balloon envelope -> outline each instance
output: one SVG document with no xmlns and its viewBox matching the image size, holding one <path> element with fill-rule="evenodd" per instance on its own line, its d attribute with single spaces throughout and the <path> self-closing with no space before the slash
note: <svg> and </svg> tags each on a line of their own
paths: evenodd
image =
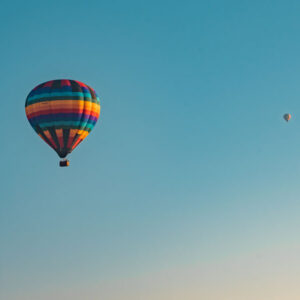
<svg viewBox="0 0 300 300">
<path fill-rule="evenodd" d="M 283 118 L 288 122 L 291 118 L 291 114 L 285 113 L 287 114 L 284 114 Z"/>
<path fill-rule="evenodd" d="M 100 105 L 99 98 L 94 90 L 85 84 L 75 80 L 62 79 L 64 80 L 54 80 L 43 83 L 34 88 L 27 97 L 25 105 L 26 115 L 32 127 L 37 133 L 48 145 L 54 149 L 61 158 L 65 157 L 74 150 L 77 145 L 89 134 L 97 122 L 100 112 Z"/>
</svg>

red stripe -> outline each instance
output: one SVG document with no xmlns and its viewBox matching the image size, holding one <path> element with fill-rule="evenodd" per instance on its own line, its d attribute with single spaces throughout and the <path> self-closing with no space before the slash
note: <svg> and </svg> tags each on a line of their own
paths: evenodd
<svg viewBox="0 0 300 300">
<path fill-rule="evenodd" d="M 63 147 L 63 143 L 64 145 L 63 140 L 63 133 L 62 129 L 55 129 L 56 134 L 59 144 L 59 148 L 62 149 Z"/>
<path fill-rule="evenodd" d="M 84 87 L 88 88 L 89 87 L 85 84 L 79 81 L 77 81 L 75 80 L 76 83 L 83 87 Z"/>
<path fill-rule="evenodd" d="M 71 86 L 71 84 L 69 80 L 61 80 L 61 86 Z"/>
<path fill-rule="evenodd" d="M 37 116 L 45 115 L 49 114 L 66 113 L 72 113 L 85 114 L 90 115 L 95 117 L 99 117 L 99 112 L 95 112 L 90 110 L 80 109 L 55 109 L 57 110 L 51 109 L 53 110 L 45 110 L 29 114 L 27 114 L 27 118 L 30 119 Z"/>
<path fill-rule="evenodd" d="M 83 139 L 79 138 L 77 140 L 73 145 L 71 149 L 74 150 Z"/>
<path fill-rule="evenodd" d="M 61 150 L 62 149 L 64 144 L 63 141 L 63 137 L 57 137 L 60 145 Z"/>
<path fill-rule="evenodd" d="M 72 144 L 79 136 L 79 134 L 76 134 L 73 138 L 69 138 L 67 145 L 67 148 L 70 149 Z"/>
<path fill-rule="evenodd" d="M 53 81 L 54 80 L 50 81 L 49 81 L 44 84 L 43 87 L 52 87 Z"/>
<path fill-rule="evenodd" d="M 53 144 L 53 148 L 56 149 L 57 149 L 57 147 L 53 139 L 51 138 L 53 137 L 48 138 L 50 137 L 47 137 L 52 144 Z"/>
</svg>

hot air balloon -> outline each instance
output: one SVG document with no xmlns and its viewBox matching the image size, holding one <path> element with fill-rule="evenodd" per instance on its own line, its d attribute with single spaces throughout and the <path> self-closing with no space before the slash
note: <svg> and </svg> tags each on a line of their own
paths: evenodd
<svg viewBox="0 0 300 300">
<path fill-rule="evenodd" d="M 87 136 L 94 127 L 98 119 L 100 112 L 100 105 L 99 98 L 96 93 L 92 88 L 81 82 L 74 80 L 63 79 L 61 80 L 52 80 L 41 84 L 34 88 L 29 94 L 26 99 L 25 107 L 26 115 L 30 124 L 37 133 L 50 147 L 54 149 L 61 159 L 60 164 L 61 167 L 69 166 L 69 162 L 66 158 Z"/>
<path fill-rule="evenodd" d="M 285 120 L 286 121 L 288 122 L 291 118 L 291 114 L 287 113 L 286 114 L 285 113 L 283 117 Z"/>
</svg>

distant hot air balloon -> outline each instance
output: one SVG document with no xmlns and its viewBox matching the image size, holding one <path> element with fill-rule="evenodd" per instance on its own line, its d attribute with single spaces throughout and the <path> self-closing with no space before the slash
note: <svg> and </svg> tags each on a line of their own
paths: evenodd
<svg viewBox="0 0 300 300">
<path fill-rule="evenodd" d="M 69 162 L 66 158 L 91 131 L 97 122 L 100 112 L 100 104 L 99 99 L 95 91 L 90 87 L 85 84 L 78 81 L 62 79 L 64 80 L 54 80 L 43 83 L 34 88 L 29 94 L 26 99 L 25 107 L 26 115 L 32 127 L 37 133 L 48 145 L 54 149 L 62 160 L 60 162 L 60 166 L 68 166 Z"/>
<path fill-rule="evenodd" d="M 291 118 L 291 114 L 287 113 L 286 114 L 285 113 L 283 117 L 285 120 L 286 121 L 288 122 Z"/>
</svg>

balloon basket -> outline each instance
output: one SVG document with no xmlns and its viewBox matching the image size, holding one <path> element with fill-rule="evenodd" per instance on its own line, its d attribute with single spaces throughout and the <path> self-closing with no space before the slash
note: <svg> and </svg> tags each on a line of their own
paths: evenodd
<svg viewBox="0 0 300 300">
<path fill-rule="evenodd" d="M 59 164 L 60 167 L 68 167 L 69 165 L 70 164 L 68 160 L 61 160 Z"/>
</svg>

